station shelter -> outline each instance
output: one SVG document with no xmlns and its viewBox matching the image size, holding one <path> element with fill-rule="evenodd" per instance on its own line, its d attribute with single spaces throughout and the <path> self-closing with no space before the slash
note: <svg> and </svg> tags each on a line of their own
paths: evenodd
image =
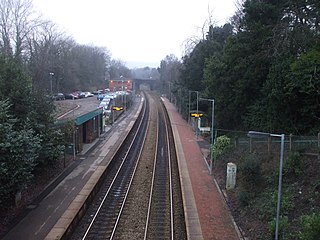
<svg viewBox="0 0 320 240">
<path fill-rule="evenodd" d="M 104 130 L 102 122 L 102 116 L 103 114 L 102 109 L 97 109 L 95 110 L 80 116 L 75 119 L 76 131 L 75 138 L 76 148 L 76 152 L 81 152 L 83 148 L 83 144 L 93 143 L 92 142 L 99 137 Z"/>
</svg>

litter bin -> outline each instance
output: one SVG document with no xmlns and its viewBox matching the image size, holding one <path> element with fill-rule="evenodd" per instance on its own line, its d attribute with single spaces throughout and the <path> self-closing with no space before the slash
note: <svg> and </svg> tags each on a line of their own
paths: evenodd
<svg viewBox="0 0 320 240">
<path fill-rule="evenodd" d="M 72 155 L 74 154 L 74 144 L 68 144 L 66 148 L 66 153 Z"/>
</svg>

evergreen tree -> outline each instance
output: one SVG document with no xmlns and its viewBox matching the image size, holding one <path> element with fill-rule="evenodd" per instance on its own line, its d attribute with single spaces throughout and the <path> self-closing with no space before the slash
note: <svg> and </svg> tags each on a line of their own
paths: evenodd
<svg viewBox="0 0 320 240">
<path fill-rule="evenodd" d="M 9 113 L 10 105 L 8 101 L 0 101 L 0 184 L 0 205 L 3 207 L 10 207 L 14 202 L 15 194 L 25 189 L 31 181 L 33 176 L 32 172 L 35 166 L 35 162 L 38 156 L 38 151 L 40 148 L 41 139 L 34 132 L 27 121 L 19 131 L 16 126 L 18 120 Z"/>
</svg>

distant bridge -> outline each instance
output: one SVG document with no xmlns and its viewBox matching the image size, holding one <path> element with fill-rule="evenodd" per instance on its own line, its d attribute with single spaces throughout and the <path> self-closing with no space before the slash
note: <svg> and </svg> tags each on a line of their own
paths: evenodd
<svg viewBox="0 0 320 240">
<path fill-rule="evenodd" d="M 154 79 L 150 78 L 144 78 L 146 79 L 138 78 L 134 78 L 133 81 L 133 89 L 138 90 L 155 90 L 158 86 L 159 84 L 159 80 Z"/>
</svg>

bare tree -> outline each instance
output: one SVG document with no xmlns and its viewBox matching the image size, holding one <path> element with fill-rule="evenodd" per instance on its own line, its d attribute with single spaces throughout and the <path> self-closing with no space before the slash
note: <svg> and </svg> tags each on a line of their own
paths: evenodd
<svg viewBox="0 0 320 240">
<path fill-rule="evenodd" d="M 55 80 L 56 84 L 53 86 L 57 86 L 62 77 L 62 70 L 65 63 L 61 61 L 61 55 L 70 52 L 73 47 L 77 44 L 63 32 L 59 31 L 56 25 L 49 21 L 43 22 L 27 37 L 28 45 L 25 52 L 26 52 L 28 63 L 29 69 L 32 76 L 34 87 L 39 88 L 48 89 L 53 77 L 49 74 L 54 72 Z"/>
<path fill-rule="evenodd" d="M 206 40 L 206 37 L 210 26 L 214 26 L 218 23 L 217 22 L 214 18 L 213 14 L 213 10 L 211 10 L 209 4 L 208 7 L 208 19 L 205 20 L 201 27 L 198 27 L 199 31 L 201 32 L 201 36 L 193 35 L 195 36 L 190 37 L 183 42 L 182 45 L 184 50 L 183 51 L 183 56 L 189 55 L 193 50 L 197 44 L 201 41 Z"/>
<path fill-rule="evenodd" d="M 0 44 L 2 52 L 7 55 L 11 56 L 17 59 L 21 59 L 23 51 L 26 46 L 27 37 L 41 22 L 38 16 L 37 18 L 33 9 L 32 0 L 0 0 L 0 29 L 1 35 Z"/>
<path fill-rule="evenodd" d="M 243 8 L 244 0 L 236 0 L 235 2 L 236 10 L 234 14 L 229 20 L 230 22 L 233 26 L 234 27 L 234 31 L 239 32 L 241 29 L 241 19 L 242 19 L 244 14 L 243 12 Z"/>
<path fill-rule="evenodd" d="M 121 77 L 119 76 L 122 76 L 126 78 L 131 78 L 132 76 L 130 69 L 128 68 L 122 60 L 118 59 L 119 60 L 113 60 L 110 62 L 110 66 L 108 68 L 108 73 L 110 77 L 110 79 L 117 79 Z"/>
</svg>

